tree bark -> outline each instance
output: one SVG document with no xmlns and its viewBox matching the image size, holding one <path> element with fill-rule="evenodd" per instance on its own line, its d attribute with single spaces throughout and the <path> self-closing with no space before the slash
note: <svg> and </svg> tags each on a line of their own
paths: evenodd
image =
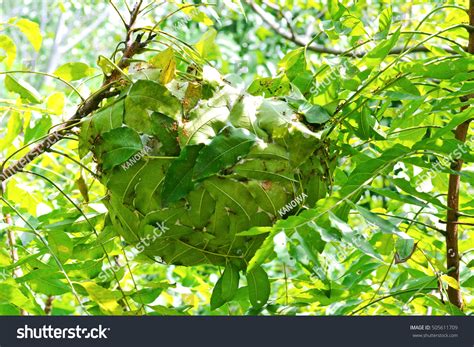
<svg viewBox="0 0 474 347">
<path fill-rule="evenodd" d="M 448 207 L 447 214 L 446 237 L 447 263 L 448 275 L 454 279 L 459 285 L 460 269 L 460 259 L 458 245 L 458 230 L 460 179 L 460 174 L 450 174 L 449 179 L 448 198 L 447 203 Z M 449 301 L 454 305 L 462 309 L 463 305 L 462 295 L 460 289 L 449 286 L 448 291 Z M 471 120 L 467 120 L 456 128 L 455 133 L 455 139 L 465 143 Z M 469 5 L 469 17 L 470 25 L 474 25 L 474 0 L 470 0 Z M 451 168 L 456 171 L 461 171 L 463 163 L 463 159 L 459 158 L 452 162 Z M 470 30 L 469 37 L 468 52 L 474 55 L 474 33 Z M 474 96 L 470 95 L 466 98 L 471 98 Z"/>
</svg>

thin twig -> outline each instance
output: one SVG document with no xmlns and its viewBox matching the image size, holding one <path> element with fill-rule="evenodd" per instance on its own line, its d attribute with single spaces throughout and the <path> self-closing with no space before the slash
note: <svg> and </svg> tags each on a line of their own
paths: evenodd
<svg viewBox="0 0 474 347">
<path fill-rule="evenodd" d="M 446 224 L 450 224 L 448 223 L 452 224 L 461 225 L 474 226 L 474 223 L 463 222 L 457 221 L 449 221 L 439 220 L 439 223 Z"/>
<path fill-rule="evenodd" d="M 126 35 L 126 47 L 124 48 L 122 57 L 117 65 L 119 69 L 113 70 L 111 74 L 104 79 L 103 86 L 98 92 L 92 95 L 82 103 L 81 103 L 73 116 L 61 127 L 47 136 L 47 137 L 15 163 L 5 169 L 1 168 L 0 175 L 0 182 L 6 180 L 24 169 L 28 164 L 41 155 L 70 132 L 69 128 L 78 124 L 80 120 L 96 110 L 104 99 L 117 95 L 121 92 L 116 89 L 111 89 L 114 84 L 122 78 L 121 70 L 123 70 L 130 65 L 130 60 L 134 55 L 139 53 L 153 40 L 154 36 L 152 35 L 146 40 L 142 42 L 142 34 L 136 35 L 135 39 L 132 39 L 133 27 L 135 23 L 143 1 L 138 1 L 134 7 L 131 14 Z"/>
<path fill-rule="evenodd" d="M 266 11 L 253 1 L 249 0 L 244 0 L 262 20 L 276 33 L 287 40 L 292 42 L 299 46 L 305 47 L 307 44 L 303 38 L 297 36 L 293 36 L 292 33 L 279 26 L 272 16 L 266 12 Z M 328 47 L 312 43 L 307 49 L 316 53 L 322 53 L 345 56 L 347 55 L 359 57 L 365 56 L 369 51 L 357 52 L 349 54 L 348 51 L 342 50 L 336 48 Z M 428 48 L 421 45 L 413 49 L 402 47 L 396 47 L 391 50 L 389 54 L 399 54 L 408 50 L 412 53 L 425 52 L 431 52 Z M 474 26 L 459 25 L 469 31 L 474 31 Z M 449 52 L 455 52 L 448 47 L 441 47 Z"/>
<path fill-rule="evenodd" d="M 128 30 L 128 25 L 121 13 L 115 5 L 112 0 L 109 0 L 109 2 L 119 16 L 126 29 Z"/>
<path fill-rule="evenodd" d="M 34 175 L 43 179 L 50 183 L 53 187 L 57 190 L 74 206 L 83 217 L 92 229 L 97 239 L 99 239 L 99 234 L 90 220 L 78 205 L 60 188 L 57 184 L 47 177 L 38 173 L 29 171 L 21 171 L 24 173 Z M 125 303 L 131 312 L 131 307 L 127 299 L 124 291 L 121 286 L 120 282 L 115 271 L 112 269 L 118 288 L 122 295 Z M 110 257 L 104 246 L 102 242 L 98 241 L 105 255 L 108 260 L 109 264 L 112 264 Z"/>
</svg>

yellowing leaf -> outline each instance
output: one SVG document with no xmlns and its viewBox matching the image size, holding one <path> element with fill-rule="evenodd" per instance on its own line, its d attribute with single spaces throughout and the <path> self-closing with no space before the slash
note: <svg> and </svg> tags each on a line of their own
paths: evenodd
<svg viewBox="0 0 474 347">
<path fill-rule="evenodd" d="M 40 28 L 38 24 L 27 19 L 21 18 L 15 24 L 19 29 L 27 38 L 32 45 L 37 52 L 40 48 L 42 43 L 42 34 L 41 36 Z"/>
<path fill-rule="evenodd" d="M 200 11 L 194 11 L 192 14 L 192 20 L 199 23 L 202 23 L 207 26 L 210 26 L 214 24 L 213 22 L 204 12 Z"/>
<path fill-rule="evenodd" d="M 65 97 L 64 93 L 60 92 L 55 92 L 48 97 L 46 101 L 46 105 L 49 112 L 53 114 L 58 115 L 62 114 L 65 103 Z"/>
<path fill-rule="evenodd" d="M 162 84 L 166 84 L 173 80 L 175 76 L 176 67 L 176 63 L 175 59 L 171 59 L 173 60 L 170 60 L 168 65 L 162 70 L 160 77 L 160 81 Z"/>
<path fill-rule="evenodd" d="M 96 302 L 104 313 L 114 315 L 119 315 L 123 313 L 121 306 L 117 303 L 119 298 L 117 294 L 107 289 L 100 286 L 93 282 L 84 282 L 79 284 L 85 288 L 89 295 L 92 301 Z"/>
<path fill-rule="evenodd" d="M 187 112 L 195 107 L 199 101 L 202 95 L 202 86 L 200 83 L 194 82 L 189 82 L 188 86 L 186 90 L 185 95 L 183 102 L 183 104 L 185 112 Z"/>
<path fill-rule="evenodd" d="M 0 61 L 6 60 L 5 61 L 6 67 L 9 68 L 11 67 L 16 57 L 16 46 L 12 40 L 8 36 L 4 35 L 0 35 Z"/>
<path fill-rule="evenodd" d="M 153 66 L 161 69 L 160 83 L 166 84 L 173 80 L 175 76 L 176 70 L 176 60 L 174 55 L 174 51 L 171 47 L 166 49 L 150 59 L 150 62 Z"/>
<path fill-rule="evenodd" d="M 457 290 L 459 290 L 460 289 L 459 284 L 455 279 L 447 275 L 442 275 L 441 278 L 442 282 Z"/>
</svg>

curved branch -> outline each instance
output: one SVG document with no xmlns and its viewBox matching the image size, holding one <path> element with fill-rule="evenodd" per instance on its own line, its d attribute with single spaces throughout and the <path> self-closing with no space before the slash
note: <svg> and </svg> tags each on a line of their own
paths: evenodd
<svg viewBox="0 0 474 347">
<path fill-rule="evenodd" d="M 112 88 L 122 77 L 121 71 L 130 65 L 132 57 L 136 54 L 141 52 L 153 39 L 155 35 L 151 35 L 147 40 L 142 41 L 143 34 L 137 34 L 134 40 L 132 39 L 133 31 L 133 27 L 135 23 L 143 1 L 142 0 L 137 2 L 131 13 L 130 20 L 127 26 L 126 43 L 122 57 L 117 65 L 118 69 L 113 70 L 111 74 L 105 78 L 102 87 L 82 103 L 80 105 L 73 116 L 68 120 L 57 130 L 49 134 L 46 138 L 33 148 L 19 160 L 4 170 L 2 167 L 0 174 L 0 182 L 5 181 L 17 173 L 23 170 L 23 168 L 50 148 L 56 143 L 66 136 L 70 128 L 78 124 L 80 120 L 96 110 L 104 99 L 117 95 L 120 91 Z"/>
<path fill-rule="evenodd" d="M 53 78 L 58 80 L 69 87 L 71 89 L 79 96 L 82 101 L 86 100 L 84 98 L 77 89 L 72 84 L 58 76 L 51 74 L 43 72 L 36 71 L 20 70 L 14 70 L 12 71 L 0 71 L 0 75 L 15 74 L 15 73 L 32 74 Z"/>
<path fill-rule="evenodd" d="M 307 46 L 307 44 L 303 38 L 294 35 L 290 32 L 279 26 L 271 15 L 270 15 L 261 7 L 251 0 L 244 0 L 262 20 L 276 33 L 285 39 L 299 46 L 305 47 L 309 50 L 316 53 L 322 53 L 335 55 L 363 57 L 368 53 L 368 51 L 356 52 L 349 54 L 350 51 L 333 48 L 320 45 L 314 43 Z M 406 47 L 396 47 L 391 50 L 389 54 L 399 54 L 408 51 L 411 53 L 426 52 L 430 52 L 429 48 L 422 46 L 412 48 Z M 474 31 L 474 27 L 471 25 L 463 25 L 461 26 L 470 32 Z M 449 47 L 443 47 L 443 49 L 450 53 L 457 53 Z"/>
</svg>

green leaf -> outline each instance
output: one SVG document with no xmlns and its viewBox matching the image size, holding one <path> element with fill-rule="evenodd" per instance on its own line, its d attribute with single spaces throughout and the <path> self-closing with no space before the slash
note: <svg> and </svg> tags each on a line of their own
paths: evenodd
<svg viewBox="0 0 474 347">
<path fill-rule="evenodd" d="M 379 32 L 377 33 L 377 37 L 380 38 L 386 38 L 389 32 L 392 22 L 392 18 L 393 16 L 391 7 L 388 7 L 383 10 L 379 16 L 378 21 L 378 28 Z"/>
<path fill-rule="evenodd" d="M 343 240 L 357 249 L 362 252 L 378 260 L 382 260 L 382 258 L 373 248 L 371 244 L 367 241 L 363 235 L 355 231 L 346 223 L 339 218 L 334 214 L 332 212 L 328 212 L 331 226 L 337 229 L 341 232 Z"/>
<path fill-rule="evenodd" d="M 412 186 L 410 182 L 404 179 L 400 178 L 390 178 L 390 181 L 403 191 L 411 195 L 427 202 L 429 202 L 436 206 L 440 207 L 443 209 L 447 208 L 446 207 L 445 205 L 441 203 L 438 199 L 427 193 L 419 192 Z"/>
<path fill-rule="evenodd" d="M 462 142 L 456 139 L 448 139 L 438 138 L 436 139 L 428 138 L 420 141 L 414 144 L 412 148 L 415 150 L 423 150 L 432 151 L 439 154 L 443 154 L 447 156 L 451 159 L 462 159 L 467 162 L 474 162 L 474 153 Z"/>
<path fill-rule="evenodd" d="M 462 283 L 462 287 L 469 288 L 474 288 L 474 276 L 470 276 L 467 280 Z"/>
<path fill-rule="evenodd" d="M 212 292 L 210 302 L 211 310 L 214 310 L 220 307 L 226 303 L 226 301 L 222 296 L 222 278 L 220 278 L 217 282 Z"/>
<path fill-rule="evenodd" d="M 65 283 L 65 278 L 63 273 L 58 272 L 51 269 L 36 269 L 29 272 L 25 275 L 19 278 L 18 280 L 20 283 L 27 282 L 31 288 L 35 292 L 47 295 L 60 295 L 71 292 L 71 288 Z"/>
<path fill-rule="evenodd" d="M 180 151 L 180 147 L 177 139 L 178 137 L 178 132 L 175 126 L 176 122 L 172 119 L 158 112 L 154 112 L 151 116 L 152 123 L 152 127 L 151 131 L 154 136 L 160 141 L 161 145 L 160 149 L 165 155 L 174 156 L 179 155 Z"/>
<path fill-rule="evenodd" d="M 125 124 L 141 132 L 147 132 L 151 127 L 151 119 L 148 111 L 154 111 L 162 113 L 173 119 L 177 119 L 177 118 L 181 111 L 181 104 L 177 98 L 170 93 L 167 88 L 160 84 L 152 81 L 144 80 L 140 80 L 134 83 L 127 96 L 125 102 Z"/>
<path fill-rule="evenodd" d="M 105 76 L 110 76 L 112 72 L 116 69 L 116 67 L 111 60 L 101 55 L 99 55 L 97 60 L 97 64 L 101 69 Z"/>
<path fill-rule="evenodd" d="M 449 59 L 441 60 L 437 59 L 432 62 L 423 60 L 410 63 L 401 64 L 400 67 L 402 72 L 408 72 L 413 75 L 430 78 L 450 80 L 461 72 L 472 71 L 474 67 L 474 57 L 467 55 L 469 56 L 460 57 L 456 59 Z"/>
<path fill-rule="evenodd" d="M 107 132 L 113 129 L 121 127 L 123 122 L 124 112 L 124 100 L 122 99 L 112 104 L 102 108 L 92 116 L 88 137 L 95 137 L 100 134 Z"/>
<path fill-rule="evenodd" d="M 19 29 L 27 38 L 35 50 L 35 51 L 39 51 L 42 43 L 42 37 L 39 25 L 36 23 L 24 18 L 20 18 L 15 24 Z"/>
<path fill-rule="evenodd" d="M 319 259 L 319 253 L 323 252 L 326 242 L 323 241 L 320 233 L 315 231 L 314 225 L 307 224 L 303 227 L 298 228 L 297 232 L 292 235 L 291 239 L 289 254 L 294 257 L 296 261 L 305 267 L 309 271 L 314 274 L 326 284 L 329 284 L 329 282 L 324 269 Z M 301 249 L 304 252 L 300 252 Z"/>
<path fill-rule="evenodd" d="M 72 241 L 69 237 L 64 231 L 54 230 L 49 230 L 47 240 L 50 247 L 54 253 L 63 264 L 69 259 L 72 254 L 73 250 L 73 246 Z"/>
<path fill-rule="evenodd" d="M 379 227 L 381 231 L 385 233 L 396 234 L 400 233 L 400 230 L 393 224 L 389 221 L 385 219 L 359 205 L 351 203 L 351 205 L 357 209 L 361 215 L 363 217 L 369 222 Z"/>
<path fill-rule="evenodd" d="M 313 124 L 322 124 L 326 122 L 330 119 L 330 115 L 328 111 L 322 107 L 318 105 L 313 105 L 309 103 L 303 103 L 299 108 L 299 112 L 303 113 L 307 122 Z"/>
<path fill-rule="evenodd" d="M 228 179 L 225 179 L 214 177 L 204 181 L 204 187 L 208 190 L 215 200 L 220 200 L 233 211 L 232 212 L 242 216 L 243 229 L 247 229 L 251 226 L 252 218 L 257 212 L 258 208 L 257 204 L 245 185 L 243 183 Z"/>
<path fill-rule="evenodd" d="M 406 147 L 396 144 L 396 145 L 384 151 L 378 158 L 368 159 L 361 162 L 356 167 L 351 173 L 345 184 L 341 187 L 341 197 L 346 197 L 358 190 L 365 184 L 371 181 L 375 177 L 379 175 L 382 171 L 392 167 L 397 162 L 411 151 Z"/>
<path fill-rule="evenodd" d="M 239 273 L 237 267 L 231 263 L 228 263 L 225 268 L 222 278 L 221 291 L 222 289 L 222 297 L 226 302 L 232 300 L 236 293 L 238 289 L 239 279 Z"/>
<path fill-rule="evenodd" d="M 150 315 L 167 316 L 182 316 L 187 315 L 187 314 L 178 309 L 167 307 L 160 305 L 155 305 L 151 306 L 147 306 L 150 307 L 155 312 L 151 313 L 150 314 Z"/>
<path fill-rule="evenodd" d="M 117 128 L 103 134 L 102 137 L 102 142 L 97 147 L 98 150 L 103 161 L 103 165 L 104 169 L 109 169 L 121 164 L 128 160 L 132 156 L 141 150 L 143 147 L 139 134 L 131 128 L 121 127 L 122 128 Z"/>
<path fill-rule="evenodd" d="M 132 180 L 128 182 L 130 188 L 134 187 L 135 193 L 135 197 L 133 200 L 133 206 L 139 211 L 145 214 L 149 212 L 160 208 L 159 200 L 159 194 L 165 178 L 166 171 L 169 167 L 169 164 L 172 159 L 164 158 L 165 159 L 155 158 L 150 158 L 145 161 L 145 165 L 139 170 L 139 177 L 136 175 L 133 176 Z"/>
<path fill-rule="evenodd" d="M 306 48 L 302 47 L 289 52 L 286 54 L 284 58 L 279 62 L 278 66 L 283 69 L 284 69 L 287 76 L 290 81 L 303 74 L 310 73 L 306 71 L 306 64 L 305 49 Z"/>
<path fill-rule="evenodd" d="M 174 160 L 168 170 L 165 177 L 161 194 L 162 202 L 165 206 L 170 203 L 175 202 L 187 195 L 194 187 L 194 183 L 192 182 L 193 170 L 196 160 L 203 145 L 191 145 L 183 148 L 179 157 Z"/>
<path fill-rule="evenodd" d="M 82 158 L 89 152 L 91 144 L 95 144 L 96 140 L 101 134 L 122 126 L 124 115 L 124 100 L 120 99 L 112 104 L 103 107 L 91 116 L 82 121 L 81 130 L 79 136 L 79 156 Z"/>
<path fill-rule="evenodd" d="M 395 46 L 398 41 L 400 34 L 401 28 L 398 28 L 391 36 L 389 39 L 385 39 L 380 42 L 377 46 L 370 50 L 364 59 L 367 65 L 367 66 L 371 67 L 378 66 L 389 53 L 391 49 Z"/>
<path fill-rule="evenodd" d="M 95 70 L 88 65 L 84 63 L 80 62 L 70 62 L 72 63 L 67 63 L 59 67 L 53 74 L 69 82 L 77 80 L 93 75 Z"/>
<path fill-rule="evenodd" d="M 257 109 L 262 101 L 257 98 L 251 96 L 241 95 L 236 102 L 230 112 L 229 116 L 229 120 L 235 128 L 244 128 L 250 131 L 257 136 L 265 138 L 266 134 L 262 129 L 258 128 L 257 123 L 258 123 L 256 115 Z"/>
<path fill-rule="evenodd" d="M 258 267 L 264 263 L 266 259 L 268 259 L 274 250 L 274 237 L 281 231 L 274 227 L 270 232 L 249 262 L 248 264 L 247 271 L 252 271 L 253 269 Z"/>
<path fill-rule="evenodd" d="M 197 181 L 213 175 L 226 168 L 236 163 L 248 153 L 256 140 L 255 136 L 245 129 L 225 128 L 222 132 L 215 137 L 210 143 L 201 150 L 197 158 L 193 176 Z"/>
<path fill-rule="evenodd" d="M 16 57 L 17 49 L 15 44 L 9 36 L 1 34 L 3 35 L 0 35 L 0 62 L 4 60 L 5 60 L 5 64 L 8 70 L 9 69 L 10 69 Z M 2 54 L 2 49 L 5 53 L 5 56 L 3 52 Z"/>
<path fill-rule="evenodd" d="M 438 138 L 450 133 L 452 130 L 460 124 L 463 123 L 468 120 L 474 118 L 474 111 L 472 108 L 468 108 L 464 111 L 454 115 L 453 117 L 447 125 L 440 129 L 435 131 L 433 135 L 430 137 L 433 139 Z"/>
<path fill-rule="evenodd" d="M 275 181 L 299 183 L 299 181 L 294 178 L 294 171 L 289 166 L 289 162 L 282 160 L 271 160 L 253 159 L 251 160 L 247 160 L 236 165 L 234 169 L 235 173 L 243 177 L 261 180 L 270 180 Z"/>
<path fill-rule="evenodd" d="M 427 204 L 426 203 L 418 199 L 417 199 L 411 195 L 408 195 L 402 194 L 395 190 L 393 190 L 389 188 L 376 188 L 371 186 L 367 186 L 367 189 L 379 195 L 384 196 L 388 198 L 393 200 L 397 200 L 405 203 L 423 207 Z"/>
<path fill-rule="evenodd" d="M 150 304 L 154 302 L 159 295 L 160 295 L 164 288 L 143 288 L 145 289 L 141 289 L 134 292 L 130 295 L 133 300 L 137 303 L 142 305 L 145 304 Z"/>
<path fill-rule="evenodd" d="M 264 95 L 265 97 L 282 96 L 286 95 L 290 92 L 291 88 L 291 84 L 286 75 L 282 75 L 274 78 L 272 77 L 268 77 L 258 78 L 254 80 L 247 90 L 251 95 Z"/>
<path fill-rule="evenodd" d="M 217 32 L 214 28 L 210 28 L 201 38 L 195 45 L 197 51 L 201 57 L 208 60 L 212 60 L 216 59 L 220 56 L 220 52 L 219 47 L 215 42 L 217 36 Z"/>
<path fill-rule="evenodd" d="M 190 208 L 188 213 L 195 226 L 199 228 L 202 228 L 206 226 L 214 212 L 215 202 L 207 190 L 203 188 L 199 188 L 190 192 L 187 199 L 190 205 Z"/>
<path fill-rule="evenodd" d="M 404 262 L 408 260 L 412 254 L 414 250 L 415 244 L 413 239 L 407 236 L 407 237 L 403 238 L 403 237 L 398 238 L 395 244 L 396 253 L 397 257 L 397 263 L 400 263 Z"/>
<path fill-rule="evenodd" d="M 10 75 L 6 75 L 5 80 L 5 85 L 8 90 L 15 93 L 19 94 L 21 98 L 29 101 L 36 104 L 41 103 L 41 96 L 37 90 L 31 85 L 27 82 L 22 80 L 18 80 Z"/>
<path fill-rule="evenodd" d="M 16 283 L 10 283 L 4 282 L 0 284 L 0 304 L 12 304 L 22 309 L 24 309 L 28 312 L 35 314 L 41 314 L 41 310 L 38 311 L 34 309 L 35 304 L 37 306 L 36 302 L 31 303 L 31 299 L 27 297 L 21 292 Z"/>
<path fill-rule="evenodd" d="M 252 305 L 255 309 L 261 309 L 267 302 L 269 298 L 270 292 L 270 283 L 266 272 L 260 267 L 254 267 L 252 270 L 247 272 L 246 276 L 248 284 L 249 299 Z"/>
<path fill-rule="evenodd" d="M 270 227 L 254 227 L 250 229 L 242 232 L 237 233 L 236 236 L 254 236 L 258 235 L 267 234 L 271 232 L 272 228 Z"/>
<path fill-rule="evenodd" d="M 269 134 L 273 134 L 273 132 L 277 130 L 281 127 L 285 127 L 292 121 L 293 112 L 287 103 L 278 100 L 266 99 L 261 104 L 257 112 L 258 126 L 263 129 Z"/>
</svg>

